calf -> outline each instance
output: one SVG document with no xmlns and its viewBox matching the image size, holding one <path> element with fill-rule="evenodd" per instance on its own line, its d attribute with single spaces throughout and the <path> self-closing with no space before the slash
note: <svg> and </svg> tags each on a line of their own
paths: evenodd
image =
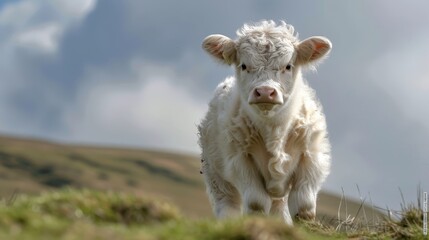
<svg viewBox="0 0 429 240">
<path fill-rule="evenodd" d="M 209 105 L 209 110 L 199 126 L 199 143 L 202 149 L 202 168 L 209 198 L 216 216 L 220 218 L 246 213 L 262 212 L 281 215 L 287 224 L 292 224 L 292 216 L 298 215 L 302 219 L 315 219 L 317 195 L 330 169 L 330 146 L 328 138 L 325 117 L 313 90 L 302 77 L 301 68 L 313 68 L 317 62 L 327 55 L 331 48 L 331 43 L 326 37 L 312 37 L 300 42 L 294 32 L 294 28 L 284 22 L 277 24 L 272 21 L 263 21 L 253 25 L 245 25 L 237 32 L 238 38 L 234 40 L 222 35 L 211 35 L 204 39 L 203 47 L 209 54 L 222 63 L 235 66 L 235 77 L 230 77 L 218 85 L 214 96 Z"/>
</svg>

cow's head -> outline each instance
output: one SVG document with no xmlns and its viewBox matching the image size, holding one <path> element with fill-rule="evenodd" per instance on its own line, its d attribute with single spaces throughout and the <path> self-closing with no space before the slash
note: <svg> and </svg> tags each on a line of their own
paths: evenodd
<svg viewBox="0 0 429 240">
<path fill-rule="evenodd" d="M 203 48 L 211 55 L 222 63 L 229 65 L 234 65 L 236 70 L 236 76 L 242 102 L 247 103 L 248 108 L 255 113 L 261 113 L 267 116 L 271 116 L 286 106 L 294 89 L 296 80 L 302 66 L 313 66 L 316 62 L 324 57 L 331 50 L 331 43 L 326 37 L 312 37 L 300 42 L 294 34 L 294 30 L 292 26 L 282 22 L 278 26 L 272 21 L 263 21 L 255 25 L 244 25 L 241 29 L 237 31 L 238 39 L 234 40 L 222 35 L 211 35 L 204 39 L 203 44 Z"/>
</svg>

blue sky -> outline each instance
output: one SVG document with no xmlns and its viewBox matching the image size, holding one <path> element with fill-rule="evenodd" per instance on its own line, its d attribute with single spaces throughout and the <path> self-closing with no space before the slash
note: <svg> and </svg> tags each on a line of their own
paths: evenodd
<svg viewBox="0 0 429 240">
<path fill-rule="evenodd" d="M 294 26 L 301 39 L 316 35 L 326 36 L 333 42 L 333 49 L 328 59 L 318 67 L 318 72 L 306 72 L 305 76 L 316 91 L 325 109 L 333 150 L 333 163 L 332 172 L 325 185 L 325 189 L 339 193 L 343 187 L 347 195 L 358 197 L 356 183 L 360 187 L 363 197 L 371 197 L 376 205 L 399 208 L 400 198 L 399 187 L 404 193 L 407 201 L 416 201 L 417 187 L 420 182 L 424 191 L 429 191 L 429 67 L 429 21 L 426 17 L 429 1 L 419 0 L 392 3 L 387 0 L 375 1 L 269 1 L 185 1 L 47 0 L 20 0 L 0 2 L 0 133 L 43 138 L 66 142 L 115 145 L 162 149 L 199 154 L 195 127 L 204 115 L 215 86 L 233 71 L 216 63 L 201 50 L 201 40 L 209 34 L 220 33 L 234 38 L 236 30 L 244 23 L 264 19 L 285 20 Z"/>
</svg>

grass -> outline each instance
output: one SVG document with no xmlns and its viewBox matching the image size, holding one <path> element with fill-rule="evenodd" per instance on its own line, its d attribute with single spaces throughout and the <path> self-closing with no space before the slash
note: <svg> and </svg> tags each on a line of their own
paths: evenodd
<svg viewBox="0 0 429 240">
<path fill-rule="evenodd" d="M 234 239 L 238 240 L 279 239 L 379 239 L 426 239 L 422 232 L 422 211 L 418 208 L 409 205 L 403 212 L 403 216 L 400 221 L 382 220 L 370 228 L 364 224 L 353 221 L 349 222 L 349 227 L 347 231 L 317 221 L 313 222 L 297 221 L 294 227 L 288 227 L 279 219 L 273 217 L 257 216 L 252 216 L 222 221 L 209 218 L 197 220 L 187 218 L 179 212 L 177 208 L 170 204 L 157 199 L 141 197 L 131 194 L 106 191 L 63 189 L 32 196 L 21 194 L 15 197 L 1 201 L 0 206 L 0 239 L 68 239 L 72 240 L 101 239 L 206 239 Z"/>
<path fill-rule="evenodd" d="M 171 221 L 182 219 L 178 209 L 168 204 L 158 200 L 137 197 L 133 195 L 99 191 L 66 189 L 58 191 L 54 191 L 37 196 L 20 195 L 12 201 L 2 201 L 0 208 L 0 239 L 56 239 L 60 238 L 75 239 L 93 239 L 92 237 L 105 234 L 101 230 L 109 228 L 113 236 L 130 233 L 132 235 L 136 230 L 136 226 L 142 226 L 143 230 L 150 226 L 154 226 Z M 82 227 L 84 232 L 79 231 Z"/>
</svg>

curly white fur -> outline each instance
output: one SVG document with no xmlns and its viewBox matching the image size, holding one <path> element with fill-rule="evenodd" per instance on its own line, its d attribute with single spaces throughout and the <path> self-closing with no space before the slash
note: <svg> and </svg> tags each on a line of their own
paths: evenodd
<svg viewBox="0 0 429 240">
<path fill-rule="evenodd" d="M 215 213 L 219 218 L 245 213 L 260 212 L 278 214 L 282 216 L 288 224 L 292 224 L 292 216 L 296 214 L 305 219 L 315 218 L 317 194 L 330 169 L 330 148 L 324 114 L 314 92 L 303 79 L 301 73 L 301 67 L 312 67 L 331 50 L 331 42 L 323 37 L 312 37 L 300 42 L 295 34 L 292 26 L 282 22 L 278 25 L 272 21 L 263 21 L 254 25 L 244 25 L 237 33 L 238 39 L 232 40 L 222 35 L 210 35 L 203 41 L 203 48 L 217 60 L 228 65 L 234 65 L 236 69 L 235 77 L 229 77 L 217 87 L 214 97 L 210 103 L 207 114 L 199 126 L 199 142 L 202 149 L 203 171 L 209 197 Z M 261 87 L 268 87 L 275 90 L 280 96 L 281 104 L 249 104 L 249 100 L 254 90 Z"/>
</svg>

